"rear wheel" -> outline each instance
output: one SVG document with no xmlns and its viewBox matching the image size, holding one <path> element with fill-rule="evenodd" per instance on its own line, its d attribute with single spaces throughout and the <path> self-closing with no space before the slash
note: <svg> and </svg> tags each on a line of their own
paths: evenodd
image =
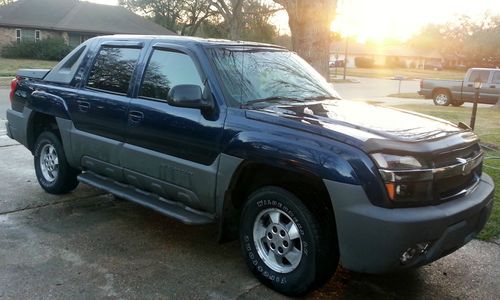
<svg viewBox="0 0 500 300">
<path fill-rule="evenodd" d="M 434 104 L 440 106 L 448 106 L 451 102 L 451 97 L 450 93 L 446 90 L 437 90 L 434 94 L 433 96 Z"/>
<path fill-rule="evenodd" d="M 464 101 L 454 101 L 450 104 L 452 104 L 452 106 L 457 107 L 459 107 L 463 105 L 464 103 Z"/>
<path fill-rule="evenodd" d="M 49 193 L 54 194 L 64 194 L 74 189 L 78 185 L 77 176 L 79 171 L 73 168 L 67 163 L 63 147 L 58 136 L 52 132 L 46 131 L 41 133 L 35 144 L 34 159 L 34 163 L 37 179 L 42 188 Z"/>
<path fill-rule="evenodd" d="M 242 211 L 240 230 L 240 240 L 243 252 L 248 266 L 255 276 L 264 284 L 282 293 L 289 295 L 301 295 L 322 284 L 335 272 L 339 258 L 335 236 L 328 233 L 327 226 L 322 226 L 319 219 L 293 194 L 284 189 L 277 187 L 265 187 L 259 189 L 250 195 Z"/>
</svg>

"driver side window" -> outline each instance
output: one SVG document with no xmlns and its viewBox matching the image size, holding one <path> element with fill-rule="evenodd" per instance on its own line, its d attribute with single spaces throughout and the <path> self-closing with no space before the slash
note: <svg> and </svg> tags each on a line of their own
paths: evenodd
<svg viewBox="0 0 500 300">
<path fill-rule="evenodd" d="M 146 69 L 139 93 L 139 97 L 144 98 L 148 98 L 157 100 L 166 101 L 169 90 L 174 86 L 186 84 L 197 85 L 203 90 L 203 82 L 194 63 L 189 55 L 180 52 L 161 50 L 154 50 Z"/>
</svg>

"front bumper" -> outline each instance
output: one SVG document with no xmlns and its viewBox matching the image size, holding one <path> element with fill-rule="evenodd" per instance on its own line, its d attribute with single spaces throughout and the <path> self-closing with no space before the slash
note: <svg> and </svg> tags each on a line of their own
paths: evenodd
<svg viewBox="0 0 500 300">
<path fill-rule="evenodd" d="M 474 191 L 465 196 L 439 205 L 410 208 L 397 208 L 391 209 L 374 206 L 368 199 L 362 187 L 325 180 L 326 185 L 331 197 L 336 219 L 338 239 L 342 265 L 349 270 L 371 273 L 383 273 L 426 264 L 438 259 L 456 250 L 471 240 L 484 226 L 492 210 L 494 186 L 492 179 L 487 175 L 483 173 L 480 182 Z M 401 255 L 409 248 L 421 243 L 430 242 L 430 246 L 425 253 L 420 254 L 404 265 L 400 261 Z"/>
</svg>

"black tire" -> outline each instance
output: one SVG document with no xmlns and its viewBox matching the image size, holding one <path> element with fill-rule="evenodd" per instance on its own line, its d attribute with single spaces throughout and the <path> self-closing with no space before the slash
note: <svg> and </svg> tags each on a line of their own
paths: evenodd
<svg viewBox="0 0 500 300">
<path fill-rule="evenodd" d="M 320 220 L 310 211 L 298 197 L 282 188 L 270 186 L 258 189 L 249 196 L 242 212 L 240 224 L 240 241 L 243 253 L 247 264 L 252 273 L 264 284 L 281 293 L 292 296 L 300 296 L 315 288 L 324 284 L 336 270 L 339 259 L 336 234 L 329 233 L 328 226 L 320 225 Z M 268 211 L 272 212 L 280 211 L 286 214 L 280 214 L 279 220 L 292 220 L 298 229 L 299 238 L 291 239 L 292 234 L 288 230 L 284 236 L 290 239 L 290 245 L 288 252 L 296 251 L 300 244 L 301 256 L 299 263 L 294 267 L 291 262 L 274 252 L 275 261 L 290 263 L 289 270 L 278 271 L 272 268 L 273 262 L 266 262 L 262 255 L 267 251 L 271 253 L 272 243 L 277 242 L 274 246 L 275 251 L 279 250 L 278 245 L 282 245 L 283 249 L 288 245 L 283 242 L 267 239 L 274 227 L 270 217 L 268 226 L 264 224 L 265 215 Z M 254 238 L 254 226 L 267 227 L 264 238 Z M 281 234 L 279 227 L 273 238 Z M 254 240 L 264 240 L 267 242 L 258 244 Z M 263 247 L 266 243 L 268 248 Z"/>
<path fill-rule="evenodd" d="M 51 194 L 65 194 L 75 189 L 78 184 L 77 177 L 79 171 L 71 167 L 67 162 L 62 144 L 58 136 L 54 132 L 45 131 L 40 134 L 34 146 L 34 163 L 37 179 L 41 187 L 47 192 Z M 57 158 L 58 163 L 49 167 L 57 172 L 47 170 L 47 164 L 42 165 L 40 162 L 42 156 L 46 157 L 46 154 L 42 154 L 42 151 L 47 151 L 47 149 L 51 149 Z"/>
<path fill-rule="evenodd" d="M 459 107 L 463 105 L 464 103 L 464 101 L 454 101 L 450 104 L 452 104 L 452 106 L 457 107 Z"/>
<path fill-rule="evenodd" d="M 447 106 L 452 103 L 451 96 L 451 95 L 448 90 L 440 89 L 433 93 L 433 101 L 435 105 L 440 106 Z"/>
</svg>

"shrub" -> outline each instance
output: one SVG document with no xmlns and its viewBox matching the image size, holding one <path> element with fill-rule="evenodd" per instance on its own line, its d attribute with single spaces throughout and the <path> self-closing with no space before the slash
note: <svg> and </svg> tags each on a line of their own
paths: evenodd
<svg viewBox="0 0 500 300">
<path fill-rule="evenodd" d="M 406 64 L 404 60 L 400 60 L 399 57 L 391 56 L 387 57 L 386 58 L 386 67 L 391 68 L 406 68 Z"/>
<path fill-rule="evenodd" d="M 358 68 L 373 68 L 374 66 L 374 59 L 363 57 L 355 57 L 355 66 Z"/>
<path fill-rule="evenodd" d="M 60 38 L 46 38 L 48 39 L 41 40 L 37 42 L 26 42 L 26 41 L 19 43 L 15 42 L 11 44 L 4 47 L 1 52 L 2 57 L 7 58 L 24 58 L 31 59 L 50 60 L 54 60 L 58 61 L 65 57 L 71 50 L 71 47 L 65 43 L 64 39 Z"/>
</svg>

